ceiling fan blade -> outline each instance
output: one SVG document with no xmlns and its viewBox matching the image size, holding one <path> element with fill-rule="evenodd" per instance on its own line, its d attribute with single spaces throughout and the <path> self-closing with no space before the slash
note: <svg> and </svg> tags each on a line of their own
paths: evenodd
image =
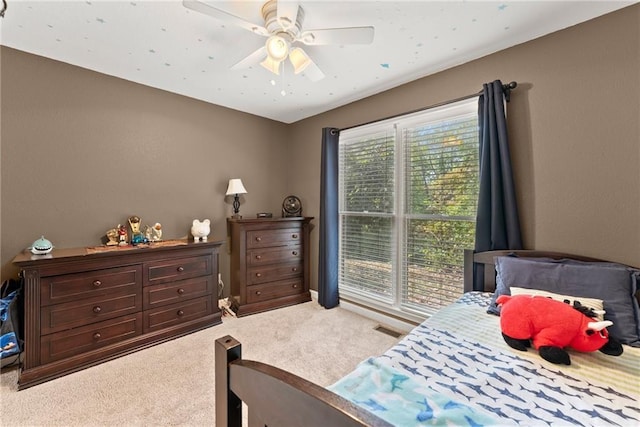
<svg viewBox="0 0 640 427">
<path fill-rule="evenodd" d="M 297 39 L 307 45 L 324 45 L 337 44 L 341 45 L 352 44 L 369 44 L 373 42 L 375 30 L 372 26 L 365 27 L 353 27 L 326 29 L 308 30 L 303 32 Z"/>
<path fill-rule="evenodd" d="M 297 0 L 278 0 L 276 9 L 277 13 L 277 21 L 285 31 L 286 30 L 293 28 L 296 24 L 299 11 L 299 4 Z"/>
<path fill-rule="evenodd" d="M 324 74 L 316 64 L 311 60 L 310 61 L 310 62 L 303 72 L 303 73 L 310 81 L 315 82 L 324 79 L 325 75 Z"/>
<path fill-rule="evenodd" d="M 266 54 L 266 48 L 264 45 L 231 67 L 232 70 L 243 69 L 247 68 L 258 63 L 265 58 Z"/>
<path fill-rule="evenodd" d="M 195 0 L 183 0 L 183 6 L 194 11 L 210 16 L 226 23 L 233 24 L 259 35 L 266 36 L 270 35 L 267 29 L 259 25 L 251 23 L 241 18 L 215 7 L 203 2 Z"/>
</svg>

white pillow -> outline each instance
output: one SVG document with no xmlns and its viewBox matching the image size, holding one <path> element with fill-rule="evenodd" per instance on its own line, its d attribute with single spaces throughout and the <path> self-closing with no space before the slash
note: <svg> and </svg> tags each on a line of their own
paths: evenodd
<svg viewBox="0 0 640 427">
<path fill-rule="evenodd" d="M 511 295 L 526 295 L 550 297 L 551 298 L 563 302 L 567 300 L 572 307 L 575 300 L 578 301 L 581 305 L 592 309 L 596 311 L 598 320 L 604 320 L 604 315 L 598 312 L 604 311 L 603 301 L 598 299 L 583 297 L 578 297 L 563 295 L 541 290 L 516 287 L 510 287 Z"/>
</svg>

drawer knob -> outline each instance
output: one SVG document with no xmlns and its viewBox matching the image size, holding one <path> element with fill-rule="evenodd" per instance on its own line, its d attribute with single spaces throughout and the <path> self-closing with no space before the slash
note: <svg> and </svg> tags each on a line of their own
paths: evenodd
<svg viewBox="0 0 640 427">
<path fill-rule="evenodd" d="M 256 255 L 255 259 L 256 258 L 258 260 L 259 260 L 263 257 L 260 255 Z"/>
<path fill-rule="evenodd" d="M 101 334 L 98 332 L 97 332 L 93 334 L 93 338 L 96 340 L 100 339 L 101 338 Z"/>
<path fill-rule="evenodd" d="M 298 234 L 293 234 L 292 237 L 293 239 L 297 239 L 298 238 Z"/>
<path fill-rule="evenodd" d="M 101 286 L 101 284 L 102 284 L 100 280 L 95 280 L 93 283 L 94 286 L 97 287 Z"/>
<path fill-rule="evenodd" d="M 254 239 L 258 242 L 260 242 L 262 240 L 261 237 L 257 237 Z"/>
<path fill-rule="evenodd" d="M 257 291 L 254 293 L 258 296 L 262 295 L 261 294 L 261 291 Z"/>
<path fill-rule="evenodd" d="M 101 308 L 100 306 L 97 306 L 93 307 L 93 312 L 95 313 L 99 313 L 101 312 Z"/>
<path fill-rule="evenodd" d="M 179 288 L 177 291 L 178 294 L 184 294 L 185 290 L 183 288 Z"/>
<path fill-rule="evenodd" d="M 294 289 L 298 287 L 298 285 L 297 284 L 293 284 L 292 286 Z"/>
<path fill-rule="evenodd" d="M 182 316 L 184 315 L 184 311 L 182 310 L 178 310 L 177 313 L 178 316 Z"/>
<path fill-rule="evenodd" d="M 293 267 L 291 270 L 293 271 L 291 272 L 297 272 L 298 271 L 297 267 Z"/>
<path fill-rule="evenodd" d="M 184 271 L 184 267 L 182 266 L 178 267 L 177 270 L 178 272 L 182 272 Z"/>
<path fill-rule="evenodd" d="M 256 277 L 260 277 L 263 275 L 260 273 L 256 273 Z"/>
<path fill-rule="evenodd" d="M 292 255 L 297 256 L 298 254 L 298 252 L 296 251 L 292 251 Z"/>
</svg>

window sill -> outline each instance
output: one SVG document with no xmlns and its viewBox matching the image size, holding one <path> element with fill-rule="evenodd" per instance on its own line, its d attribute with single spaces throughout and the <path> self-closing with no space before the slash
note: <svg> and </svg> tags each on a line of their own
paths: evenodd
<svg viewBox="0 0 640 427">
<path fill-rule="evenodd" d="M 339 307 L 376 321 L 383 325 L 402 332 L 408 332 L 420 323 L 426 318 L 394 310 L 390 312 L 389 307 L 385 307 L 385 309 L 379 308 L 363 302 L 351 296 L 341 296 Z M 318 295 L 316 290 L 311 290 L 312 299 L 317 302 Z"/>
</svg>

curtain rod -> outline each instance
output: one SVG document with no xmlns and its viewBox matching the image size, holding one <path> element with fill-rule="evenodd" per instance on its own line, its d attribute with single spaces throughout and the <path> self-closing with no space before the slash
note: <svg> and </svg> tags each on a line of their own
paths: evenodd
<svg viewBox="0 0 640 427">
<path fill-rule="evenodd" d="M 378 122 L 391 119 L 405 115 L 414 113 L 430 109 L 461 101 L 475 97 L 481 95 L 482 91 L 476 93 L 467 95 L 454 99 L 435 104 L 417 109 L 375 120 L 355 125 L 340 129 L 339 131 L 343 131 L 357 127 L 367 125 Z M 517 82 L 513 81 L 502 85 L 503 92 L 505 96 L 505 99 L 508 103 L 510 100 L 510 94 L 511 90 L 517 88 Z"/>
</svg>

